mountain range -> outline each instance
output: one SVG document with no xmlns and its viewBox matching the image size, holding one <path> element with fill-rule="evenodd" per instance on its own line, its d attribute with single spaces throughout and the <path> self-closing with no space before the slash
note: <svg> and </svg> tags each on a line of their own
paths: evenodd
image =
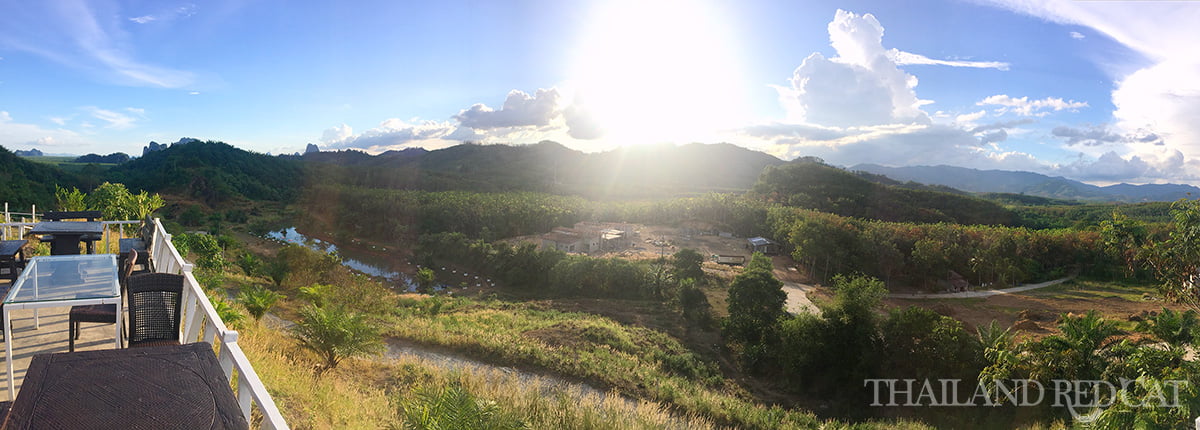
<svg viewBox="0 0 1200 430">
<path fill-rule="evenodd" d="M 981 193 L 1013 193 L 1068 200 L 1106 201 L 1123 202 L 1173 201 L 1182 198 L 1200 197 L 1200 187 L 1180 184 L 1155 184 L 1133 185 L 1124 183 L 1106 186 L 1097 186 L 1061 177 L 1053 177 L 1037 173 L 1018 171 L 984 170 L 942 165 L 930 166 L 891 167 L 871 164 L 857 164 L 848 169 L 882 175 L 896 180 L 948 186 L 965 191 Z"/>
</svg>

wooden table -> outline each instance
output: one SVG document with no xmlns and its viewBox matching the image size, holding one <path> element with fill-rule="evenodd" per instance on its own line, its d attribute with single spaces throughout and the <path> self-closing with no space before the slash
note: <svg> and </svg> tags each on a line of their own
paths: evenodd
<svg viewBox="0 0 1200 430">
<path fill-rule="evenodd" d="M 88 254 L 93 253 L 93 242 L 100 239 L 104 231 L 103 222 L 95 221 L 84 222 L 64 221 L 44 221 L 37 224 L 27 233 L 37 235 L 51 235 L 53 239 L 51 246 L 51 255 L 70 255 L 79 254 L 79 242 L 86 241 Z"/>
<path fill-rule="evenodd" d="M 248 429 L 248 424 L 240 411 L 235 397 L 210 344 L 195 343 L 187 345 L 45 354 L 33 356 L 22 388 L 1 429 L 72 429 L 95 428 L 148 429 Z"/>
<path fill-rule="evenodd" d="M 27 240 L 5 240 L 0 242 L 0 266 L 4 266 L 8 268 L 9 272 L 9 279 L 14 281 L 17 277 L 17 273 L 18 263 L 24 259 L 23 248 L 28 242 Z"/>
</svg>

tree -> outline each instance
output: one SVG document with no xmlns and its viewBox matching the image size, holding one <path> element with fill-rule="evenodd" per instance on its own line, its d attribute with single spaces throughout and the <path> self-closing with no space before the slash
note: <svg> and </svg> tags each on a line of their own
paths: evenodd
<svg viewBox="0 0 1200 430">
<path fill-rule="evenodd" d="M 57 209 L 61 211 L 82 211 L 87 209 L 85 201 L 85 194 L 79 191 L 78 188 L 73 187 L 70 189 L 56 186 L 55 196 Z"/>
<path fill-rule="evenodd" d="M 744 365 L 751 369 L 756 369 L 767 362 L 777 341 L 780 320 L 785 314 L 786 295 L 781 288 L 782 284 L 772 273 L 770 259 L 759 253 L 755 253 L 741 274 L 735 277 L 729 288 L 728 309 L 729 315 L 724 325 L 724 331 L 728 340 L 738 348 Z"/>
<path fill-rule="evenodd" d="M 674 271 L 674 275 L 676 280 L 691 279 L 699 280 L 703 278 L 704 273 L 701 267 L 705 257 L 695 250 L 688 248 L 684 248 L 674 254 L 672 264 Z"/>
<path fill-rule="evenodd" d="M 247 251 L 242 253 L 235 262 L 247 276 L 257 276 L 262 274 L 263 270 L 263 262 L 259 257 L 252 253 Z"/>
<path fill-rule="evenodd" d="M 105 182 L 91 191 L 86 197 L 85 200 L 89 209 L 101 211 L 105 219 L 115 220 L 138 219 L 129 209 L 129 201 L 131 198 L 131 194 L 124 184 Z"/>
<path fill-rule="evenodd" d="M 1196 311 L 1190 310 L 1179 312 L 1163 307 L 1159 314 L 1149 320 L 1139 322 L 1136 329 L 1142 332 L 1151 334 L 1174 347 L 1184 347 L 1193 343 L 1197 334 L 1200 334 L 1200 329 Z"/>
<path fill-rule="evenodd" d="M 1160 289 L 1168 299 L 1184 303 L 1193 309 L 1200 309 L 1200 288 L 1197 284 L 1200 273 L 1200 200 L 1181 199 L 1172 204 L 1171 211 L 1173 220 L 1168 239 L 1158 243 L 1151 248 L 1149 262 L 1163 284 Z"/>
<path fill-rule="evenodd" d="M 433 288 L 436 284 L 435 275 L 434 271 L 428 267 L 423 267 L 418 270 L 414 280 L 417 285 L 417 291 L 423 293 L 428 294 L 433 292 Z"/>
<path fill-rule="evenodd" d="M 348 311 L 342 307 L 336 306 L 321 308 L 314 306 L 307 306 L 300 311 L 301 320 L 293 328 L 293 333 L 300 342 L 301 346 L 318 354 L 324 362 L 323 367 L 318 373 L 333 369 L 344 359 L 351 356 L 377 354 L 385 349 L 380 337 L 380 328 L 366 320 L 366 315 Z"/>
<path fill-rule="evenodd" d="M 283 295 L 260 286 L 252 286 L 244 287 L 238 297 L 238 301 L 242 304 L 256 321 L 259 321 L 276 302 L 284 297 Z"/>
<path fill-rule="evenodd" d="M 1135 274 L 1138 267 L 1138 256 L 1148 236 L 1148 233 L 1144 222 L 1130 219 L 1115 208 L 1112 213 L 1112 218 L 1101 223 L 1100 230 L 1106 252 L 1112 257 L 1124 262 L 1127 277 Z"/>
</svg>

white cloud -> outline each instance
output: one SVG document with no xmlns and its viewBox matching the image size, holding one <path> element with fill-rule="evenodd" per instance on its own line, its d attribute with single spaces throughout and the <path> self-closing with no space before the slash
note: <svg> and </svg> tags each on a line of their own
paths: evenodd
<svg viewBox="0 0 1200 430">
<path fill-rule="evenodd" d="M 1115 143 L 1135 143 L 1155 145 L 1163 145 L 1162 138 L 1153 133 L 1142 131 L 1132 134 L 1120 134 L 1112 132 L 1106 127 L 1092 127 L 1084 129 L 1062 126 L 1058 126 L 1051 131 L 1051 135 L 1065 140 L 1067 145 L 1097 146 Z"/>
<path fill-rule="evenodd" d="M 1086 36 L 1080 33 L 1075 31 L 1071 31 L 1069 34 L 1073 39 L 1080 40 L 1085 39 Z"/>
<path fill-rule="evenodd" d="M 575 139 L 588 140 L 599 139 L 605 135 L 605 131 L 600 122 L 596 120 L 595 116 L 586 106 L 579 103 L 573 103 L 563 108 L 562 113 L 569 135 Z"/>
<path fill-rule="evenodd" d="M 164 10 L 157 13 L 128 18 L 129 21 L 139 24 L 148 24 L 152 22 L 168 22 L 179 18 L 193 16 L 196 12 L 196 7 L 193 3 L 181 6 Z"/>
<path fill-rule="evenodd" d="M 499 110 L 495 110 L 481 103 L 476 104 L 454 116 L 463 126 L 479 129 L 490 129 L 506 127 L 537 126 L 544 126 L 549 124 L 552 119 L 559 115 L 558 105 L 559 95 L 557 89 L 538 89 L 533 97 L 521 91 L 517 90 L 510 91 L 503 105 Z"/>
<path fill-rule="evenodd" d="M 417 146 L 433 149 L 451 146 L 479 135 L 468 129 L 464 130 L 450 122 L 427 121 L 412 123 L 393 118 L 383 121 L 378 127 L 367 130 L 356 136 L 350 126 L 344 124 L 326 130 L 321 139 L 326 147 L 333 149 L 358 148 L 374 153 Z"/>
<path fill-rule="evenodd" d="M 325 143 L 327 145 L 332 145 L 345 140 L 353 136 L 353 131 L 351 127 L 343 123 L 342 125 L 333 127 L 324 131 L 320 141 Z"/>
<path fill-rule="evenodd" d="M 966 114 L 962 114 L 955 117 L 955 122 L 961 124 L 970 124 L 980 119 L 986 115 L 986 111 L 982 110 L 975 112 Z"/>
<path fill-rule="evenodd" d="M 127 115 L 119 112 L 93 107 L 84 107 L 83 110 L 87 112 L 94 118 L 107 123 L 106 128 L 122 130 L 134 127 L 139 118 L 144 113 L 137 109 L 129 108 L 126 109 L 136 114 L 138 117 Z"/>
<path fill-rule="evenodd" d="M 980 68 L 995 69 L 1005 71 L 1009 70 L 1010 64 L 1005 62 L 983 61 L 945 60 L 932 59 L 919 54 L 900 51 L 896 49 L 887 50 L 887 55 L 892 61 L 898 65 L 939 65 L 955 67 Z"/>
<path fill-rule="evenodd" d="M 189 72 L 153 64 L 138 58 L 133 54 L 136 49 L 130 37 L 120 26 L 128 21 L 119 18 L 118 5 L 113 2 L 93 2 L 79 1 L 37 2 L 12 2 L 0 16 L 0 47 L 30 53 L 87 73 L 97 73 L 101 79 L 123 85 L 174 88 L 188 85 L 194 81 L 194 75 Z"/>
<path fill-rule="evenodd" d="M 81 136 L 74 132 L 60 129 L 46 129 L 36 125 L 16 122 L 7 111 L 0 111 L 0 145 L 10 149 L 26 149 L 41 146 L 88 146 L 89 142 L 85 141 Z"/>
<path fill-rule="evenodd" d="M 904 123 L 930 123 L 930 118 L 918 107 L 923 103 L 915 95 L 916 78 L 900 70 L 895 62 L 889 58 L 882 44 L 883 28 L 872 14 L 859 15 L 839 9 L 828 27 L 831 44 L 837 52 L 837 57 L 827 59 L 819 53 L 813 53 L 794 71 L 789 87 L 777 87 L 782 102 L 792 120 L 825 126 L 849 127 Z"/>
<path fill-rule="evenodd" d="M 1117 110 L 1113 111 L 1115 134 L 1150 133 L 1162 137 L 1163 145 L 1133 145 L 1126 148 L 1122 159 L 1131 161 L 1134 157 L 1147 163 L 1165 163 L 1175 157 L 1175 150 L 1188 161 L 1179 165 L 1193 167 L 1195 158 L 1200 157 L 1200 123 L 1195 120 L 1200 114 L 1200 52 L 1200 31 L 1196 31 L 1196 23 L 1200 21 L 1200 8 L 1189 2 L 1086 2 L 1063 0 L 1039 1 L 1015 0 L 984 0 L 1000 7 L 1061 24 L 1086 26 L 1146 56 L 1112 69 L 1136 71 L 1119 77 L 1111 98 Z M 1159 168 L 1164 178 L 1182 178 L 1185 173 Z"/>
<path fill-rule="evenodd" d="M 1060 98 L 1049 97 L 1039 100 L 1031 100 L 1027 97 L 1016 98 L 1002 94 L 987 97 L 981 101 L 975 104 L 979 106 L 1002 106 L 997 109 L 997 113 L 1011 112 L 1023 116 L 1044 116 L 1049 114 L 1048 109 L 1056 112 L 1064 110 L 1076 111 L 1081 108 L 1088 107 L 1088 102 L 1065 101 Z"/>
</svg>

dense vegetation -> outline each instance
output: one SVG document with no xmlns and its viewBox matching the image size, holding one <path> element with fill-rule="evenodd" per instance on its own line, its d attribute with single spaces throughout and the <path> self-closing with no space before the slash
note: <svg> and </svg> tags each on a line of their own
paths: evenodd
<svg viewBox="0 0 1200 430">
<path fill-rule="evenodd" d="M 77 157 L 74 161 L 74 163 L 90 163 L 113 164 L 120 164 L 130 160 L 130 155 L 121 152 L 117 152 L 104 156 L 93 153 Z"/>
<path fill-rule="evenodd" d="M 927 223 L 948 222 L 962 224 L 1011 225 L 1015 218 L 1010 211 L 993 202 L 951 193 L 905 188 L 873 182 L 852 173 L 811 160 L 802 160 L 783 165 L 767 167 L 754 187 L 754 193 L 771 202 L 852 217 L 890 221 Z"/>
<path fill-rule="evenodd" d="M 288 245 L 269 258 L 244 251 L 225 235 L 177 234 L 177 245 L 197 263 L 196 277 L 214 292 L 216 306 L 230 324 L 249 324 L 224 297 L 234 297 L 256 321 L 270 311 L 298 323 L 290 338 L 272 340 L 264 356 L 299 365 L 304 378 L 328 391 L 305 398 L 296 387 L 280 398 L 305 404 L 293 413 L 310 426 L 355 427 L 314 415 L 344 416 L 317 405 L 345 392 L 318 382 L 345 376 L 368 381 L 369 426 L 398 425 L 464 410 L 471 425 L 596 427 L 687 422 L 684 427 L 811 427 L 824 424 L 806 409 L 763 406 L 743 385 L 747 381 L 785 392 L 784 403 L 818 407 L 821 415 L 855 419 L 908 416 L 951 427 L 968 427 L 980 422 L 1011 425 L 1074 419 L 1063 409 L 972 408 L 951 414 L 909 409 L 864 409 L 871 402 L 864 378 L 951 378 L 988 383 L 989 378 L 1052 379 L 1137 380 L 1118 395 L 1149 398 L 1154 383 L 1170 380 L 1198 381 L 1196 364 L 1183 354 L 1196 343 L 1196 315 L 1165 310 L 1140 327 L 1145 341 L 1123 340 L 1114 323 L 1097 315 L 1062 315 L 1055 334 L 1020 340 L 1004 327 L 986 326 L 973 332 L 955 319 L 921 308 L 884 309 L 880 302 L 889 287 L 910 286 L 940 291 L 955 272 L 975 285 L 1007 285 L 1077 275 L 1103 280 L 1128 278 L 1165 282 L 1169 298 L 1200 305 L 1192 276 L 1200 259 L 1200 204 L 1081 205 L 1017 195 L 990 196 L 990 200 L 846 172 L 810 159 L 783 165 L 758 156 L 765 170 L 749 195 L 717 194 L 643 201 L 590 200 L 580 197 L 657 196 L 749 187 L 745 171 L 703 177 L 712 167 L 699 157 L 690 165 L 701 174 L 653 168 L 665 147 L 584 157 L 550 142 L 527 147 L 468 145 L 440 151 L 411 150 L 371 157 L 361 153 L 309 154 L 305 162 L 244 152 L 219 142 L 192 142 L 157 151 L 111 170 L 110 177 L 205 203 L 185 208 L 178 221 L 218 232 L 232 201 L 295 202 L 300 222 L 322 227 L 340 239 L 358 238 L 415 252 L 421 296 L 396 297 L 372 279 L 346 271 L 338 257 Z M 573 255 L 499 240 L 587 220 L 619 221 L 682 226 L 703 225 L 744 236 L 761 235 L 776 239 L 811 277 L 831 287 L 832 299 L 818 303 L 820 314 L 788 315 L 769 261 L 757 255 L 736 276 L 718 277 L 699 269 L 703 256 L 682 251 L 671 258 L 643 261 Z M 523 365 L 583 380 L 658 404 L 655 414 L 587 401 L 604 413 L 554 403 L 563 398 L 527 390 L 522 398 L 498 394 L 498 385 L 469 374 L 449 375 L 418 364 L 381 368 L 352 358 L 380 351 L 379 333 L 452 349 L 502 364 Z M 47 193 L 60 207 L 134 211 L 163 205 L 114 182 L 81 187 L 68 183 Z M 1111 408 L 1097 418 L 1108 428 L 1177 426 L 1200 408 L 1200 391 L 1189 390 L 1186 408 L 1138 410 Z M 456 286 L 429 269 L 445 265 L 498 280 L 498 298 L 447 298 Z M 556 308 L 555 302 L 582 301 L 632 308 L 643 317 L 670 321 L 672 329 L 661 330 L 590 313 Z M 0 150 L 1 174 L 54 179 L 55 170 L 41 170 Z M 269 371 L 286 374 L 280 387 L 300 378 L 284 365 Z M 555 417 L 529 411 L 562 408 Z M 712 296 L 728 305 L 713 313 Z M 366 369 L 392 376 L 353 375 Z M 98 201 L 125 201 L 124 205 L 98 205 Z M 47 191 L 25 187 L 31 197 Z"/>
<path fill-rule="evenodd" d="M 107 175 L 115 181 L 128 184 L 154 192 L 169 193 L 192 198 L 213 205 L 239 199 L 286 201 L 297 197 L 306 180 L 301 174 L 301 167 L 293 161 L 244 151 L 222 142 L 194 142 L 173 145 L 165 150 L 148 152 L 145 156 L 112 168 Z"/>
<path fill-rule="evenodd" d="M 481 192 L 529 191 L 560 194 L 575 194 L 599 199 L 661 197 L 712 191 L 741 191 L 751 187 L 764 166 L 782 163 L 777 158 L 731 145 L 652 145 L 587 155 L 549 141 L 525 146 L 466 144 L 429 152 L 414 149 L 388 152 L 374 157 L 354 151 L 309 153 L 302 157 L 309 162 L 308 176 L 326 178 L 326 183 L 336 183 L 368 188 L 415 189 L 430 191 L 459 190 Z"/>
<path fill-rule="evenodd" d="M 74 175 L 66 173 L 61 170 L 48 165 L 31 162 L 17 156 L 5 148 L 0 147 L 0 185 L 0 202 L 8 202 L 13 210 L 25 210 L 31 205 L 35 205 L 45 208 L 50 208 L 54 201 L 55 186 L 70 187 L 76 187 L 81 186 L 80 180 Z"/>
</svg>

